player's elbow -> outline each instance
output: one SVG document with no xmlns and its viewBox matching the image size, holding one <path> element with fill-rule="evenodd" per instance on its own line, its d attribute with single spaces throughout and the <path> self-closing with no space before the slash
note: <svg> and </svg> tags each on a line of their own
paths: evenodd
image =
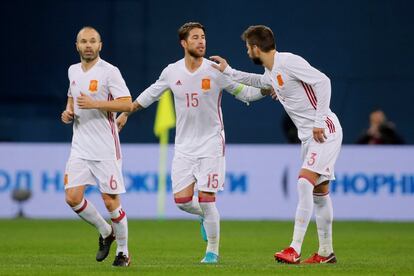
<svg viewBox="0 0 414 276">
<path fill-rule="evenodd" d="M 122 110 L 120 111 L 125 112 L 132 112 L 134 107 L 132 102 L 130 98 L 129 100 L 124 100 L 122 103 Z"/>
</svg>

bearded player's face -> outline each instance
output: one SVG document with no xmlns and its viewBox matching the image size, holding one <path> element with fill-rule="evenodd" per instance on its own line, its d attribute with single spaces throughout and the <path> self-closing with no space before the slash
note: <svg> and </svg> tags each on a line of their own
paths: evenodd
<svg viewBox="0 0 414 276">
<path fill-rule="evenodd" d="M 246 42 L 247 52 L 247 53 L 249 57 L 253 62 L 254 64 L 258 65 L 262 65 L 263 63 L 259 56 L 259 50 L 257 46 L 255 45 L 251 45 Z"/>
<path fill-rule="evenodd" d="M 90 29 L 83 29 L 78 35 L 76 45 L 78 51 L 80 55 L 81 59 L 87 62 L 90 62 L 94 60 L 98 57 L 102 47 L 102 42 L 101 42 L 99 34 L 94 30 Z"/>
<path fill-rule="evenodd" d="M 187 39 L 182 41 L 183 46 L 187 52 L 187 53 L 193 57 L 198 58 L 204 57 L 206 49 L 206 40 L 205 35 L 203 30 L 199 28 L 193 28 L 189 33 L 189 35 Z"/>
</svg>

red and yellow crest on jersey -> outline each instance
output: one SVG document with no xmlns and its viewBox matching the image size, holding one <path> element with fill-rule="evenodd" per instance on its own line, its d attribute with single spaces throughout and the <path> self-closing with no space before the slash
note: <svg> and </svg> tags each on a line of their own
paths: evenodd
<svg viewBox="0 0 414 276">
<path fill-rule="evenodd" d="M 210 90 L 211 87 L 210 80 L 209 78 L 203 78 L 201 84 L 201 89 L 205 92 L 209 90 Z"/>
<path fill-rule="evenodd" d="M 284 82 L 282 78 L 281 74 L 277 74 L 276 79 L 277 77 L 278 84 L 279 86 L 283 86 L 284 84 Z"/>
<path fill-rule="evenodd" d="M 89 86 L 89 91 L 92 92 L 97 92 L 98 88 L 98 80 L 91 80 Z"/>
</svg>

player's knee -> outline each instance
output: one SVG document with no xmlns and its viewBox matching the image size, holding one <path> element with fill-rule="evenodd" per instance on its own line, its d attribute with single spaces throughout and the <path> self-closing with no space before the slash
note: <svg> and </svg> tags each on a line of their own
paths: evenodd
<svg viewBox="0 0 414 276">
<path fill-rule="evenodd" d="M 120 206 L 120 202 L 119 197 L 118 195 L 106 194 L 102 194 L 102 198 L 104 202 L 106 209 L 111 212 Z"/>
<path fill-rule="evenodd" d="M 84 195 L 78 195 L 71 193 L 66 193 L 65 198 L 67 204 L 71 207 L 77 206 L 78 205 L 82 202 L 83 196 Z"/>
<path fill-rule="evenodd" d="M 191 208 L 192 202 L 192 197 L 176 197 L 174 198 L 176 206 L 180 209 L 184 211 L 186 211 L 190 206 Z"/>
</svg>

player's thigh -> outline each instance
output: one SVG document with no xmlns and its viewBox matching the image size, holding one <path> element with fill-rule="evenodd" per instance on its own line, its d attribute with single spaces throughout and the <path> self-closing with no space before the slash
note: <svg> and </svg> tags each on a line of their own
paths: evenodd
<svg viewBox="0 0 414 276">
<path fill-rule="evenodd" d="M 88 185 L 95 185 L 96 181 L 91 170 L 89 166 L 88 160 L 77 158 L 70 158 L 66 165 L 64 178 L 64 182 L 65 190 L 71 188 Z"/>
<path fill-rule="evenodd" d="M 225 169 L 226 165 L 224 155 L 219 157 L 207 158 L 201 158 L 198 169 L 196 173 L 197 185 L 197 189 L 200 191 L 210 193 L 216 193 L 224 189 L 225 173 Z"/>
<path fill-rule="evenodd" d="M 91 163 L 90 167 L 93 174 L 96 178 L 98 182 L 98 186 L 101 193 L 110 194 L 118 194 L 125 193 L 125 188 L 123 176 L 122 171 L 122 160 L 121 159 L 117 160 L 90 161 Z"/>
<path fill-rule="evenodd" d="M 181 157 L 174 156 L 172 163 L 171 175 L 172 183 L 172 189 L 174 194 L 181 197 L 193 195 L 194 191 L 194 184 L 196 181 L 194 174 L 194 170 L 197 165 L 197 159 L 193 158 Z"/>
</svg>

